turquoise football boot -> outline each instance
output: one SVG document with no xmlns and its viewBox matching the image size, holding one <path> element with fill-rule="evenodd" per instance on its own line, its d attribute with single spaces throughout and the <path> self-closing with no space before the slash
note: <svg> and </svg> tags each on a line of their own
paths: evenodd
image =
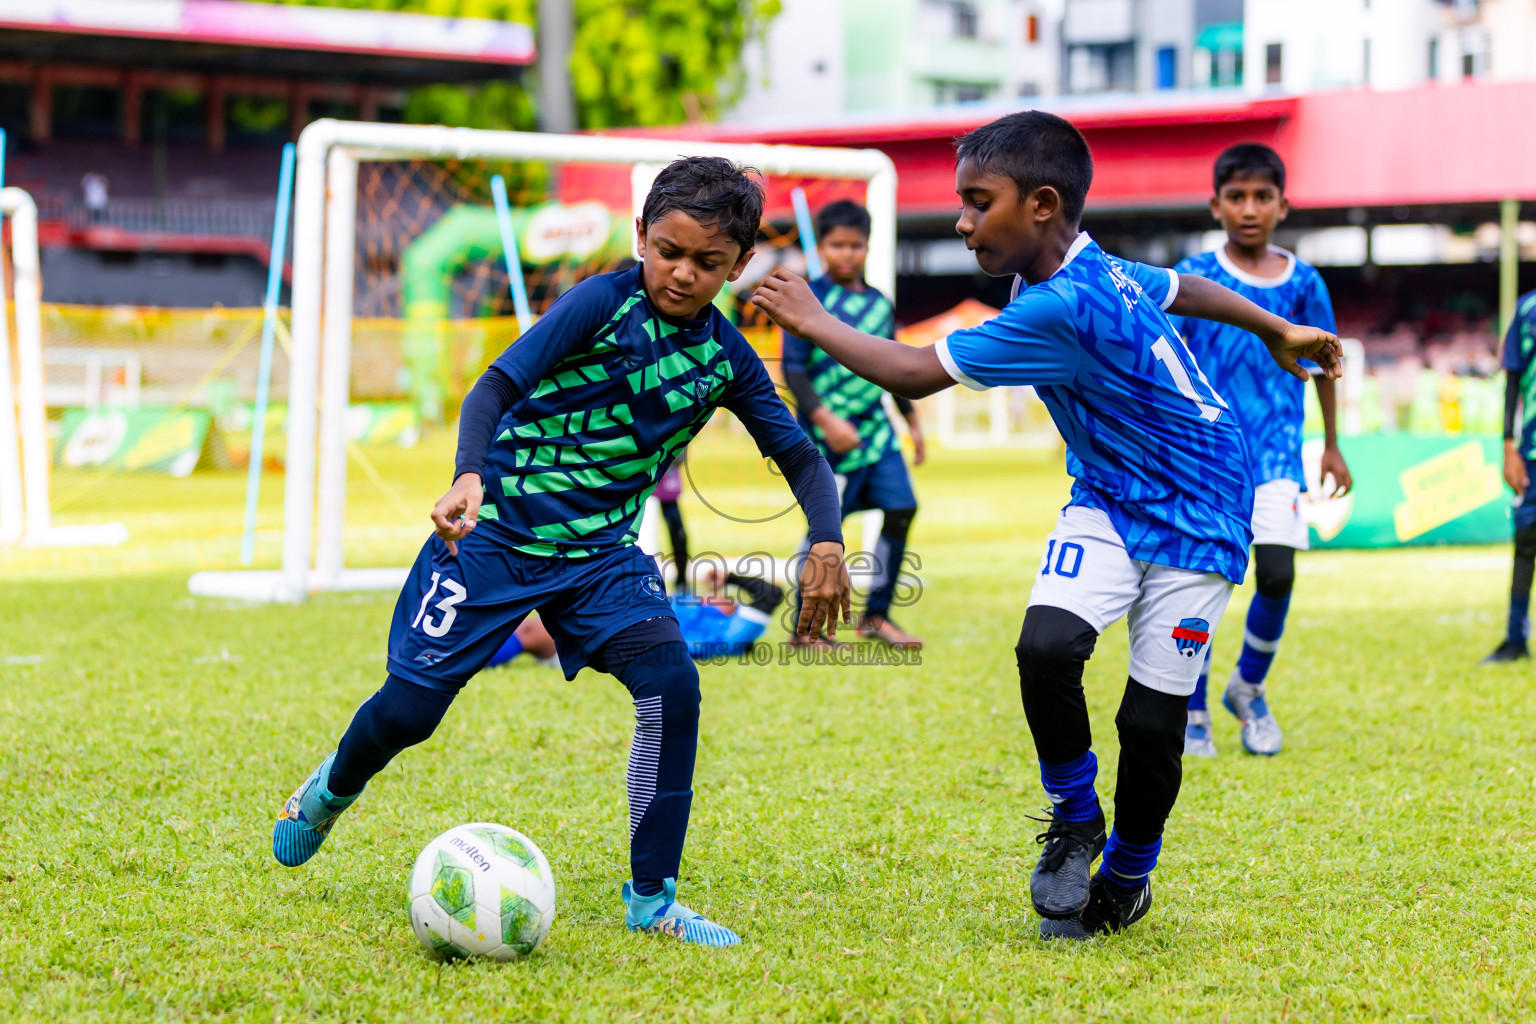
<svg viewBox="0 0 1536 1024">
<path fill-rule="evenodd" d="M 626 907 L 625 924 L 629 930 L 651 932 L 670 936 L 688 942 L 712 946 L 736 946 L 742 941 L 735 933 L 706 919 L 675 901 L 676 879 L 664 879 L 662 892 L 651 897 L 643 897 L 634 893 L 631 882 L 625 881 L 620 893 Z"/>
<path fill-rule="evenodd" d="M 275 824 L 273 834 L 273 854 L 278 861 L 287 867 L 297 867 L 308 861 L 320 848 L 337 817 L 357 800 L 361 793 L 336 798 L 327 787 L 331 767 L 336 755 L 334 751 L 314 771 L 284 805 Z"/>
</svg>

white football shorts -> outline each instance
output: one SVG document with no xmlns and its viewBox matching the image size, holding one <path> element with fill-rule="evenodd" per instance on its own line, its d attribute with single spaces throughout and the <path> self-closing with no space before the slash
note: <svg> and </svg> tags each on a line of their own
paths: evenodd
<svg viewBox="0 0 1536 1024">
<path fill-rule="evenodd" d="M 1132 559 L 1106 514 L 1098 509 L 1075 506 L 1064 509 L 1050 535 L 1028 604 L 1060 608 L 1079 616 L 1099 632 L 1126 615 L 1130 636 L 1130 674 L 1141 684 L 1172 695 L 1188 696 L 1196 686 L 1208 647 L 1228 603 L 1234 585 L 1219 574 L 1198 572 Z"/>
<path fill-rule="evenodd" d="M 1297 482 L 1287 479 L 1275 479 L 1256 487 L 1252 525 L 1254 544 L 1278 545 L 1306 551 L 1309 547 L 1308 525 L 1300 507 L 1301 487 Z"/>
</svg>

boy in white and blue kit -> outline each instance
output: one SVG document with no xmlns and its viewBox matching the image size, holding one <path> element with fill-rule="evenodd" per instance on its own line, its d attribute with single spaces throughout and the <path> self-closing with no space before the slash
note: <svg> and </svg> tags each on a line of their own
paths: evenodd
<svg viewBox="0 0 1536 1024">
<path fill-rule="evenodd" d="M 1232 322 L 1263 337 L 1282 367 L 1311 356 L 1337 375 L 1338 341 L 1325 331 L 1297 327 L 1211 282 L 1112 258 L 1077 228 L 1093 171 L 1088 145 L 1071 123 L 1042 111 L 1023 111 L 999 119 L 958 140 L 956 176 L 962 211 L 956 227 L 987 274 L 1019 276 L 1016 296 L 994 320 L 922 350 L 862 334 L 823 310 L 804 281 L 778 270 L 759 289 L 754 300 L 787 331 L 808 339 L 859 375 L 896 394 L 917 399 L 959 382 L 969 386 L 1034 385 L 1066 441 L 1074 491 L 1046 545 L 1016 649 L 1022 697 L 1052 809 L 1030 892 L 1047 938 L 1083 938 L 1124 928 L 1146 914 L 1165 822 L 1181 785 L 1185 712 L 1208 642 L 1248 561 L 1252 491 L 1243 439 L 1230 412 L 1168 321 L 1167 312 Z M 1109 838 L 1094 786 L 1097 772 L 1081 678 L 1100 631 L 1127 616 L 1131 640 L 1130 676 L 1116 721 L 1121 745 L 1113 831 Z M 1090 879 L 1090 867 L 1102 851 L 1104 864 Z"/>
<path fill-rule="evenodd" d="M 1223 694 L 1223 704 L 1241 723 L 1241 743 L 1250 754 L 1274 755 L 1281 750 L 1282 733 L 1269 705 L 1265 681 L 1282 637 L 1295 576 L 1295 553 L 1308 547 L 1309 533 L 1299 502 L 1306 485 L 1302 461 L 1305 384 L 1278 368 L 1258 338 L 1232 325 L 1175 316 L 1170 321 L 1183 335 L 1190 350 L 1228 402 L 1246 441 L 1255 495 L 1252 523 L 1255 595 L 1248 609 L 1241 653 Z M 1246 142 L 1226 149 L 1215 161 L 1211 211 L 1229 237 L 1219 249 L 1185 259 L 1174 269 L 1219 283 L 1278 316 L 1332 333 L 1337 329 L 1327 289 L 1316 270 L 1269 241 L 1287 212 L 1284 164 L 1273 148 Z M 1323 374 L 1314 377 L 1325 431 L 1319 478 L 1333 481 L 1329 494 L 1342 497 L 1353 484 L 1337 442 L 1334 381 Z M 1184 755 L 1210 757 L 1216 754 L 1206 697 L 1211 651 L 1208 646 L 1202 672 L 1189 702 Z"/>
</svg>

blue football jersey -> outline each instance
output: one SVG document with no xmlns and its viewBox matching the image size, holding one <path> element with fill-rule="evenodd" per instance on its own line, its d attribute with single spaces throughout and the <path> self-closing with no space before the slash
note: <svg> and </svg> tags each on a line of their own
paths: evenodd
<svg viewBox="0 0 1536 1024">
<path fill-rule="evenodd" d="M 1505 337 L 1501 363 L 1507 374 L 1515 375 L 1520 380 L 1521 402 L 1521 422 L 1516 426 L 1520 454 L 1527 460 L 1536 459 L 1536 372 L 1532 371 L 1536 363 L 1536 309 L 1536 290 L 1520 296 L 1516 313 Z"/>
<path fill-rule="evenodd" d="M 806 437 L 777 393 L 762 362 L 736 328 L 711 304 L 698 320 L 677 320 L 658 312 L 646 297 L 639 268 L 593 276 L 573 288 L 493 363 L 512 379 L 522 397 L 503 417 L 482 469 L 488 501 L 481 507 L 479 526 L 516 551 L 543 556 L 583 558 L 635 543 L 640 510 L 662 474 L 720 406 L 740 417 L 765 457 L 777 456 L 803 443 Z"/>
<path fill-rule="evenodd" d="M 1291 480 L 1306 488 L 1301 458 L 1306 384 L 1279 367 L 1261 341 L 1251 334 L 1231 325 L 1182 317 L 1169 318 L 1183 335 L 1189 348 L 1229 405 L 1245 437 L 1255 486 L 1277 479 Z M 1223 249 L 1186 258 L 1174 269 L 1217 282 L 1291 322 L 1336 332 L 1336 322 L 1327 289 L 1316 270 L 1287 251 L 1275 249 L 1288 259 L 1287 269 L 1274 279 L 1257 278 L 1235 266 Z"/>
<path fill-rule="evenodd" d="M 1021 289 L 997 317 L 982 325 L 950 335 L 936 346 L 939 358 L 954 379 L 978 390 L 1001 385 L 1033 385 L 1068 445 L 1067 469 L 1076 478 L 1069 504 L 1100 509 L 1109 517 L 1133 559 L 1242 580 L 1248 560 L 1253 493 L 1242 436 L 1230 411 L 1163 313 L 1177 295 L 1178 276 L 1171 270 L 1122 261 L 1108 255 L 1084 233 L 1079 235 L 1060 269 L 1047 280 Z"/>
</svg>

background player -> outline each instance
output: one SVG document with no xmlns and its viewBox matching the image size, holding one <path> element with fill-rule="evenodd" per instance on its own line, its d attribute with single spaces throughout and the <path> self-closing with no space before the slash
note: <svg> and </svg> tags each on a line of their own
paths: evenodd
<svg viewBox="0 0 1536 1024">
<path fill-rule="evenodd" d="M 1282 734 L 1266 698 L 1265 681 L 1283 632 L 1295 576 L 1295 552 L 1308 548 L 1308 528 L 1299 503 L 1306 486 L 1302 460 L 1305 384 L 1276 366 L 1259 338 L 1228 324 L 1172 317 L 1195 358 L 1228 404 L 1245 438 L 1255 489 L 1252 528 L 1256 593 L 1248 610 L 1242 650 L 1222 702 L 1242 722 L 1241 741 L 1249 753 L 1274 755 L 1282 748 Z M 1316 270 L 1270 240 L 1287 213 L 1284 163 L 1271 147 L 1247 142 L 1227 148 L 1215 161 L 1211 212 L 1228 236 L 1222 248 L 1181 261 L 1174 269 L 1220 283 L 1278 316 L 1331 333 L 1337 329 L 1327 289 Z M 1319 479 L 1332 480 L 1331 497 L 1343 496 L 1352 488 L 1352 477 L 1337 444 L 1334 381 L 1325 375 L 1314 375 L 1325 432 Z M 1207 648 L 1203 672 L 1190 699 L 1185 738 L 1185 755 L 1216 756 L 1206 695 L 1212 647 Z"/>
<path fill-rule="evenodd" d="M 883 404 L 884 390 L 856 376 L 808 340 L 784 332 L 782 350 L 785 381 L 795 398 L 798 418 L 838 476 L 843 517 L 865 510 L 881 510 L 883 522 L 874 558 L 875 573 L 859 626 L 859 634 L 899 646 L 920 647 L 922 642 L 892 622 L 889 612 L 917 503 L 896 431 Z M 817 251 L 826 272 L 810 286 L 827 311 L 861 332 L 894 339 L 894 313 L 890 300 L 864 280 L 872 219 L 864 206 L 842 199 L 825 206 L 817 216 Z M 914 462 L 920 466 L 925 459 L 925 443 L 914 405 L 903 397 L 895 401 L 906 422 L 915 447 Z"/>
<path fill-rule="evenodd" d="M 970 133 L 957 143 L 958 230 L 988 275 L 1017 275 L 1015 298 L 990 322 L 920 350 L 861 334 L 825 311 L 802 280 L 778 270 L 759 287 L 754 300 L 787 330 L 810 339 L 854 372 L 897 393 L 918 398 L 959 382 L 972 386 L 1034 385 L 1067 443 L 1073 494 L 1047 543 L 1016 649 L 1022 697 L 1053 813 L 1030 889 L 1045 937 L 1080 938 L 1123 928 L 1144 916 L 1151 903 L 1150 877 L 1181 782 L 1184 715 L 1204 650 L 1247 563 L 1253 492 L 1238 426 L 1164 315 L 1164 310 L 1232 322 L 1261 336 L 1281 364 L 1304 378 L 1297 356 L 1316 356 L 1335 376 L 1339 371 L 1337 339 L 1318 329 L 1297 327 L 1209 280 L 1113 259 L 1077 228 L 1093 170 L 1087 143 L 1069 122 L 1040 110 L 1007 115 Z M 1114 829 L 1106 844 L 1082 677 L 1100 631 L 1123 616 L 1129 620 L 1131 672 L 1116 720 L 1120 741 Z M 1104 865 L 1090 880 L 1089 868 L 1102 849 Z"/>
<path fill-rule="evenodd" d="M 530 611 L 538 609 L 553 638 L 567 679 L 588 665 L 618 677 L 634 699 L 636 724 L 628 771 L 632 879 L 622 886 L 626 926 L 708 945 L 736 944 L 738 936 L 675 902 L 675 889 L 691 804 L 700 696 L 698 679 L 654 561 L 635 544 L 639 512 L 660 475 L 720 406 L 731 409 L 782 472 L 811 523 L 813 545 L 800 583 L 807 596 L 802 632 L 818 632 L 829 614 L 850 614 L 834 479 L 824 460 L 779 399 L 763 364 L 740 334 L 711 303 L 723 285 L 744 270 L 760 227 L 762 188 L 725 159 L 696 157 L 674 161 L 657 176 L 636 223 L 641 264 L 629 270 L 590 277 L 567 293 L 481 377 L 463 405 L 453 486 L 431 511 L 436 530 L 419 555 L 394 611 L 385 685 L 358 709 L 340 743 L 286 802 L 273 829 L 273 856 L 290 867 L 315 855 L 336 820 L 397 753 L 430 737 L 458 691 L 487 662 Z"/>
<path fill-rule="evenodd" d="M 775 610 L 784 602 L 784 588 L 758 577 L 727 573 L 718 588 L 713 572 L 701 571 L 698 585 L 703 597 L 688 591 L 674 594 L 670 599 L 683 639 L 692 658 L 701 659 L 744 654 L 763 635 Z M 488 663 L 488 667 L 504 664 L 526 651 L 538 658 L 540 651 L 553 651 L 555 644 L 539 618 L 531 617 L 522 623 L 516 632 Z M 716 591 L 737 592 L 743 600 L 735 600 Z"/>
<path fill-rule="evenodd" d="M 1509 613 L 1505 640 L 1482 661 L 1483 665 L 1528 659 L 1529 601 L 1536 555 L 1536 501 L 1527 501 L 1530 478 L 1536 470 L 1531 461 L 1536 457 L 1536 402 L 1533 398 L 1536 376 L 1533 372 L 1533 353 L 1536 349 L 1536 291 L 1522 295 L 1504 341 L 1502 364 L 1506 374 L 1504 413 L 1504 478 L 1514 492 L 1514 550 Z"/>
<path fill-rule="evenodd" d="M 668 534 L 675 571 L 674 588 L 676 592 L 683 593 L 689 590 L 687 572 L 690 559 L 687 533 L 679 505 L 682 488 L 682 477 L 678 466 L 675 462 L 663 475 L 655 488 L 654 495 L 658 502 Z"/>
</svg>

